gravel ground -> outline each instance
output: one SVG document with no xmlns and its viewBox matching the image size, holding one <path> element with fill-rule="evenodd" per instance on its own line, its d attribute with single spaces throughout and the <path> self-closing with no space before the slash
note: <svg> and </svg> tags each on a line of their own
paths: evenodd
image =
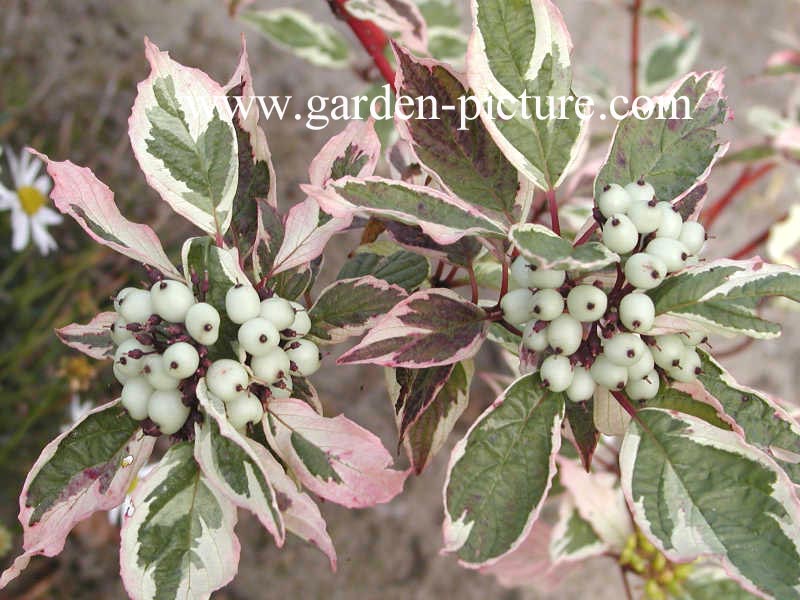
<svg viewBox="0 0 800 600">
<path fill-rule="evenodd" d="M 221 2 L 210 0 L 185 1 L 145 0 L 134 3 L 65 0 L 16 2 L 3 0 L 0 11 L 0 60 L 3 64 L 4 83 L 20 86 L 29 95 L 28 112 L 11 125 L 0 126 L 0 141 L 35 144 L 45 139 L 59 150 L 54 155 L 92 166 L 123 200 L 148 199 L 131 210 L 141 212 L 155 194 L 146 190 L 127 143 L 125 128 L 137 81 L 147 76 L 141 41 L 145 34 L 181 62 L 202 67 L 219 81 L 226 81 L 236 61 L 241 26 L 229 19 Z M 408 481 L 406 492 L 392 503 L 369 510 L 349 511 L 333 505 L 322 506 L 339 553 L 339 573 L 329 573 L 326 559 L 312 547 L 291 540 L 279 551 L 253 521 L 245 516 L 239 528 L 243 545 L 240 575 L 218 598 L 316 598 L 357 600 L 414 598 L 615 599 L 623 595 L 617 572 L 604 560 L 594 561 L 549 597 L 530 590 L 504 590 L 490 579 L 460 568 L 451 557 L 440 555 L 441 493 L 445 462 L 445 452 L 422 477 Z M 753 80 L 768 54 L 779 47 L 771 35 L 798 25 L 798 4 L 789 0 L 666 0 L 661 3 L 698 22 L 705 37 L 697 68 L 726 67 L 731 104 L 740 118 L 727 128 L 727 136 L 738 141 L 753 135 L 742 117 L 750 105 L 765 103 L 780 107 L 788 90 L 785 84 Z M 24 581 L 26 598 L 112 599 L 125 597 L 117 578 L 117 555 L 112 543 L 116 533 L 100 517 L 71 538 L 62 557 L 54 561 L 39 560 Z M 575 44 L 574 62 L 586 73 L 590 64 L 602 69 L 622 93 L 627 89 L 628 18 L 609 1 L 559 0 Z M 293 94 L 298 100 L 311 95 L 355 94 L 363 87 L 355 75 L 312 68 L 249 33 L 249 41 L 258 94 Z M 389 448 L 396 444 L 391 413 L 378 369 L 354 368 L 335 372 L 328 367 L 314 378 L 331 414 L 344 412 L 380 435 Z M 794 313 L 785 313 L 785 336 L 775 343 L 757 343 L 727 361 L 743 381 L 790 399 L 800 380 L 796 364 L 800 351 L 800 322 Z M 280 200 L 286 206 L 300 199 L 297 184 L 304 180 L 308 162 L 331 132 L 311 132 L 294 121 L 270 122 L 266 127 L 278 172 Z M 750 231 L 781 201 L 755 190 L 737 204 L 748 218 L 722 220 L 710 252 L 721 255 Z M 260 0 L 259 6 L 291 5 L 311 9 L 320 19 L 330 19 L 324 2 Z M 726 188 L 735 173 L 720 169 L 711 181 L 712 197 Z M 486 389 L 477 387 L 470 412 L 473 416 L 491 400 Z M 654 24 L 645 25 L 644 40 L 659 33 Z M 15 507 L 2 507 L 2 518 L 10 519 Z M 157 215 L 163 231 L 166 212 Z"/>
</svg>

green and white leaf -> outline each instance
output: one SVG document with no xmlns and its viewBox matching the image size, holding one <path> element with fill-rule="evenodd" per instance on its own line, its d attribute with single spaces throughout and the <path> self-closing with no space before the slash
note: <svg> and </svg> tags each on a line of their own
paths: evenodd
<svg viewBox="0 0 800 600">
<path fill-rule="evenodd" d="M 248 510 L 254 514 L 275 539 L 279 548 L 285 540 L 284 526 L 275 491 L 269 479 L 269 472 L 249 443 L 248 438 L 234 429 L 228 421 L 222 401 L 209 393 L 204 378 L 198 382 L 196 395 L 207 417 L 203 423 L 195 425 L 195 438 L 194 455 L 204 475 L 212 486 L 237 506 Z"/>
<path fill-rule="evenodd" d="M 467 71 L 470 85 L 483 108 L 481 118 L 495 141 L 512 164 L 541 189 L 552 189 L 560 184 L 579 154 L 586 123 L 575 112 L 570 55 L 572 44 L 562 16 L 551 0 L 472 0 L 473 32 L 468 48 Z M 563 120 L 556 107 L 558 118 L 549 118 L 548 98 L 569 99 Z M 501 101 L 509 119 L 499 118 L 496 108 Z M 487 114 L 486 107 L 490 101 L 495 108 L 493 115 Z M 522 94 L 527 95 L 527 111 L 523 111 Z M 541 110 L 536 110 L 536 101 L 542 104 Z"/>
<path fill-rule="evenodd" d="M 444 492 L 445 518 L 443 530 L 445 551 L 457 553 L 462 564 L 470 568 L 478 568 L 492 564 L 519 546 L 526 538 L 537 519 L 556 472 L 555 457 L 561 443 L 561 426 L 564 415 L 564 396 L 546 390 L 534 373 L 519 378 L 483 413 L 452 451 Z"/>
<path fill-rule="evenodd" d="M 697 57 L 701 42 L 700 29 L 694 24 L 689 23 L 686 31 L 672 31 L 661 37 L 646 53 L 642 62 L 642 70 L 639 75 L 642 93 L 646 95 L 650 95 L 660 92 L 670 83 L 690 71 Z"/>
<path fill-rule="evenodd" d="M 571 497 L 567 496 L 561 500 L 558 519 L 553 529 L 549 547 L 550 557 L 553 563 L 581 561 L 591 557 L 600 555 L 607 551 L 608 547 L 598 536 L 591 524 L 580 515 Z"/>
<path fill-rule="evenodd" d="M 232 580 L 236 572 L 240 553 L 240 545 L 234 530 L 237 520 L 236 507 L 210 483 L 194 459 L 192 443 L 184 442 L 172 446 L 151 473 L 135 487 L 131 500 L 133 508 L 123 521 L 120 554 L 121 574 L 127 593 L 137 600 L 169 598 L 205 599 Z"/>
<path fill-rule="evenodd" d="M 652 408 L 639 410 L 623 441 L 620 456 L 622 486 L 638 526 L 671 560 L 683 562 L 707 555 L 718 558 L 729 573 L 748 589 L 779 598 L 800 598 L 800 507 L 793 484 L 769 456 L 749 445 L 737 433 L 721 430 L 693 416 Z"/>
<path fill-rule="evenodd" d="M 388 242 L 374 242 L 376 243 L 361 246 L 356 250 L 356 254 L 343 265 L 337 276 L 337 280 L 348 279 L 371 275 L 388 283 L 397 285 L 410 292 L 418 288 L 430 276 L 430 264 L 427 258 L 418 254 L 404 250 L 395 244 Z M 388 247 L 378 248 L 379 243 Z"/>
<path fill-rule="evenodd" d="M 228 229 L 232 216 L 232 207 L 238 184 L 238 151 L 232 115 L 228 107 L 224 89 L 201 71 L 186 67 L 176 62 L 146 39 L 146 54 L 152 70 L 150 76 L 138 86 L 138 92 L 129 123 L 129 133 L 134 153 L 148 182 L 174 210 L 207 233 L 222 236 Z"/>
<path fill-rule="evenodd" d="M 512 226 L 509 238 L 519 250 L 521 255 L 529 262 L 539 268 L 561 270 L 599 270 L 606 266 L 619 262 L 620 257 L 598 242 L 590 242 L 574 247 L 570 242 L 559 236 L 546 226 L 526 223 Z"/>
<path fill-rule="evenodd" d="M 239 18 L 252 26 L 273 43 L 281 48 L 289 51 L 315 65 L 328 68 L 346 68 L 351 60 L 348 42 L 332 27 L 324 23 L 313 20 L 307 13 L 291 8 L 280 8 L 272 10 L 248 11 L 240 13 Z"/>
</svg>

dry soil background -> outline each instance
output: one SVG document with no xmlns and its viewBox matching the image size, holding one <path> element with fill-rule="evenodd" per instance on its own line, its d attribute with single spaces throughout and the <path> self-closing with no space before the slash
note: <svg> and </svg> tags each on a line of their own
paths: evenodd
<svg viewBox="0 0 800 600">
<path fill-rule="evenodd" d="M 203 68 L 219 81 L 226 81 L 237 57 L 240 31 L 246 28 L 229 19 L 221 1 L 140 0 L 135 2 L 58 0 L 17 2 L 0 0 L 0 59 L 13 77 L 0 82 L 0 86 L 25 84 L 30 113 L 15 130 L 0 129 L 0 140 L 22 145 L 56 137 L 60 158 L 91 165 L 118 193 L 150 202 L 156 197 L 146 189 L 128 147 L 125 127 L 137 82 L 148 74 L 140 40 L 146 35 L 182 62 Z M 451 557 L 440 555 L 441 490 L 446 452 L 422 477 L 409 480 L 404 494 L 388 505 L 361 511 L 348 511 L 330 504 L 322 507 L 339 554 L 340 572 L 331 575 L 323 556 L 311 547 L 290 539 L 283 550 L 278 551 L 253 520 L 244 517 L 239 527 L 243 545 L 240 575 L 218 598 L 432 599 L 543 598 L 532 590 L 503 590 L 492 580 L 459 568 Z M 748 107 L 761 102 L 781 106 L 788 86 L 752 79 L 769 53 L 779 47 L 771 34 L 800 26 L 799 4 L 790 0 L 664 0 L 663 4 L 698 22 L 704 35 L 699 68 L 726 67 L 731 104 L 740 118 L 725 130 L 733 140 L 752 135 L 742 117 Z M 71 540 L 58 563 L 38 563 L 41 597 L 84 599 L 125 597 L 117 578 L 117 559 L 99 521 Z M 559 0 L 575 44 L 574 60 L 585 73 L 592 64 L 606 72 L 622 91 L 627 90 L 628 17 L 621 9 L 586 0 Z M 279 50 L 247 32 L 258 94 L 328 95 L 358 93 L 364 87 L 353 73 L 321 71 Z M 314 378 L 331 414 L 343 412 L 380 434 L 389 448 L 396 444 L 392 418 L 378 369 L 350 368 L 338 372 L 328 367 Z M 800 342 L 800 323 L 795 314 L 785 314 L 785 336 L 780 342 L 756 344 L 729 362 L 743 381 L 791 399 L 800 382 L 796 364 Z M 325 132 L 311 132 L 294 121 L 270 122 L 266 127 L 279 177 L 280 201 L 286 206 L 300 199 L 297 184 L 303 181 L 307 163 L 338 125 Z M 571 580 L 550 598 L 616 599 L 623 595 L 613 564 L 599 560 Z M 711 252 L 719 255 L 755 228 L 762 216 L 746 221 L 721 221 Z M 308 9 L 321 19 L 331 20 L 324 0 L 258 0 L 258 7 L 296 6 Z M 729 185 L 731 171 L 721 171 L 711 180 L 712 197 Z M 473 415 L 490 400 L 484 388 L 475 389 Z M 755 208 L 763 198 L 754 193 L 741 201 L 742 210 Z M 659 32 L 652 24 L 646 24 L 644 40 Z M 14 507 L 3 507 L 7 518 Z"/>
</svg>

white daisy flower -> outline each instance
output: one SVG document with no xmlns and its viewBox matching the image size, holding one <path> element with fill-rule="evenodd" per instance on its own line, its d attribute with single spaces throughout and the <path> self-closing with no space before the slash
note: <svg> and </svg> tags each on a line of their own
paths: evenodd
<svg viewBox="0 0 800 600">
<path fill-rule="evenodd" d="M 23 149 L 18 158 L 11 150 L 7 148 L 7 157 L 13 189 L 9 190 L 0 183 L 0 210 L 11 210 L 12 249 L 17 252 L 23 250 L 28 244 L 31 237 L 42 255 L 46 255 L 58 246 L 47 230 L 49 226 L 62 223 L 63 216 L 46 205 L 52 184 L 48 176 L 40 173 L 42 162 Z"/>
</svg>

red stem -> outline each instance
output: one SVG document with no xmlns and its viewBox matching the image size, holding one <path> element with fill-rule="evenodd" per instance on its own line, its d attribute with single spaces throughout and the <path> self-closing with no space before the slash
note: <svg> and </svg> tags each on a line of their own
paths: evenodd
<svg viewBox="0 0 800 600">
<path fill-rule="evenodd" d="M 472 302 L 477 305 L 479 298 L 477 281 L 474 270 L 472 264 L 468 264 L 467 271 L 469 275 L 471 290 Z"/>
<path fill-rule="evenodd" d="M 749 257 L 760 246 L 766 241 L 770 234 L 772 227 L 770 226 L 757 236 L 738 250 L 729 255 L 729 258 L 737 260 Z M 776 222 L 780 221 L 786 218 L 786 215 L 776 220 Z"/>
<path fill-rule="evenodd" d="M 630 401 L 625 394 L 621 392 L 616 390 L 612 390 L 611 393 L 618 402 L 625 410 L 631 417 L 636 418 L 636 410 L 630 402 Z"/>
<path fill-rule="evenodd" d="M 638 76 L 639 64 L 640 42 L 640 21 L 642 4 L 642 0 L 633 0 L 631 8 L 632 21 L 631 22 L 631 58 L 630 62 L 631 74 L 631 103 L 638 95 Z"/>
<path fill-rule="evenodd" d="M 331 9 L 337 17 L 343 19 L 348 25 L 372 59 L 375 65 L 392 90 L 395 91 L 395 71 L 384 54 L 385 49 L 388 42 L 388 38 L 381 28 L 371 21 L 358 19 L 349 13 L 345 6 L 347 0 L 328 0 Z"/>
<path fill-rule="evenodd" d="M 546 193 L 547 203 L 549 210 L 552 230 L 558 235 L 561 233 L 558 212 L 558 207 L 554 189 L 549 189 Z"/>
<path fill-rule="evenodd" d="M 574 241 L 573 246 L 576 247 L 586 243 L 592 236 L 595 231 L 599 228 L 599 224 L 595 221 L 587 230 L 581 237 Z"/>
<path fill-rule="evenodd" d="M 740 193 L 757 182 L 778 165 L 773 162 L 762 165 L 756 169 L 748 166 L 744 168 L 739 176 L 725 193 L 713 204 L 706 209 L 703 214 L 701 219 L 704 226 L 709 229 L 717 219 L 722 212 L 735 198 Z"/>
</svg>

